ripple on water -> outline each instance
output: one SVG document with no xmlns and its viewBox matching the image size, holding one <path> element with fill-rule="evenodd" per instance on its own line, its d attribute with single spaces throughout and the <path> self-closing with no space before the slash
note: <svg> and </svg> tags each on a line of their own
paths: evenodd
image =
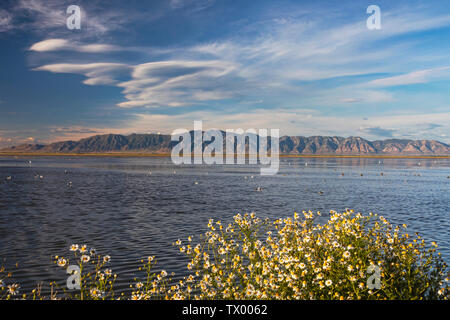
<svg viewBox="0 0 450 320">
<path fill-rule="evenodd" d="M 425 239 L 438 242 L 444 258 L 450 263 L 449 211 L 450 195 L 450 159 L 423 160 L 419 169 L 415 160 L 401 159 L 385 159 L 381 165 L 377 159 L 308 159 L 308 166 L 303 159 L 282 159 L 279 175 L 261 177 L 257 166 L 173 166 L 167 158 L 33 158 L 31 167 L 25 159 L 0 158 L 0 257 L 14 272 L 15 278 L 24 289 L 33 288 L 38 282 L 55 280 L 63 287 L 66 277 L 64 271 L 52 264 L 52 255 L 69 255 L 68 247 L 73 243 L 86 244 L 97 249 L 98 253 L 112 255 L 111 267 L 118 276 L 118 291 L 128 290 L 135 277 L 143 276 L 138 270 L 140 260 L 154 254 L 158 260 L 158 267 L 177 274 L 176 279 L 184 274 L 187 259 L 171 244 L 178 239 L 202 233 L 209 218 L 230 221 L 234 214 L 255 211 L 259 216 L 273 218 L 291 216 L 294 211 L 311 210 L 325 212 L 350 208 L 363 212 L 377 212 L 397 224 L 407 223 L 410 230 L 420 232 Z M 36 179 L 35 174 L 42 175 L 44 179 Z M 12 176 L 11 181 L 5 181 L 5 176 Z M 254 192 L 257 187 L 263 188 L 260 192 Z M 13 266 L 19 261 L 19 269 Z"/>
</svg>

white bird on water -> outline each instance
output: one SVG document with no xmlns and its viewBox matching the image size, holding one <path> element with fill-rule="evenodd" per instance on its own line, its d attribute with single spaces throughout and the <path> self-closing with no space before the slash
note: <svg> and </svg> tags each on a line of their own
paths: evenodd
<svg viewBox="0 0 450 320">
<path fill-rule="evenodd" d="M 7 176 L 6 179 L 7 181 L 11 181 L 12 180 L 12 176 Z"/>
</svg>

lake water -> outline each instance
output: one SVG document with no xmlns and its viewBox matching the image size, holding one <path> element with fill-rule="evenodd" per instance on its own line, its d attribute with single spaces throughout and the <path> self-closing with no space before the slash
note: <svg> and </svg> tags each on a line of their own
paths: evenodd
<svg viewBox="0 0 450 320">
<path fill-rule="evenodd" d="M 235 213 L 256 212 L 259 216 L 273 219 L 293 215 L 294 211 L 319 210 L 326 215 L 332 209 L 337 211 L 351 208 L 363 213 L 377 212 L 396 224 L 408 224 L 410 233 L 419 232 L 428 241 L 437 241 L 446 263 L 450 263 L 450 178 L 450 159 L 362 159 L 354 158 L 340 159 L 282 158 L 279 173 L 274 176 L 259 176 L 259 166 L 242 165 L 218 166 L 174 166 L 169 158 L 36 157 L 18 158 L 0 158 L 0 262 L 14 272 L 14 279 L 25 289 L 34 288 L 37 283 L 55 280 L 64 285 L 67 275 L 52 263 L 52 255 L 70 256 L 68 249 L 72 243 L 85 244 L 96 249 L 98 253 L 112 255 L 111 267 L 118 276 L 118 290 L 127 290 L 127 284 L 137 275 L 139 260 L 151 255 L 157 256 L 159 266 L 180 276 L 186 271 L 186 260 L 172 244 L 177 239 L 204 232 L 209 218 L 230 221 Z M 258 187 L 262 187 L 261 193 L 254 190 Z"/>
</svg>

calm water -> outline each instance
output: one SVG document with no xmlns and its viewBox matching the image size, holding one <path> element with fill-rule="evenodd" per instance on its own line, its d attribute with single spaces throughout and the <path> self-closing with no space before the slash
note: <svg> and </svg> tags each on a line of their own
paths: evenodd
<svg viewBox="0 0 450 320">
<path fill-rule="evenodd" d="M 112 271 L 119 274 L 119 290 L 125 290 L 127 282 L 137 276 L 138 260 L 156 254 L 159 266 L 180 276 L 185 270 L 186 261 L 171 244 L 178 239 L 204 232 L 207 220 L 213 218 L 229 222 L 234 214 L 254 211 L 261 217 L 279 218 L 292 215 L 294 211 L 309 210 L 326 212 L 351 208 L 364 213 L 377 212 L 397 224 L 408 224 L 410 232 L 420 232 L 428 241 L 437 241 L 446 261 L 450 263 L 450 178 L 450 159 L 423 160 L 409 159 L 385 159 L 380 163 L 378 159 L 282 159 L 279 174 L 275 176 L 259 176 L 259 166 L 174 166 L 169 158 L 0 158 L 0 263 L 10 267 L 22 288 L 33 288 L 38 282 L 54 280 L 65 284 L 66 273 L 51 263 L 53 254 L 69 256 L 68 247 L 73 243 L 86 244 L 102 254 L 110 254 Z M 255 187 L 263 187 L 263 192 L 256 192 Z M 20 268 L 13 267 L 17 261 Z M 66 185 L 71 180 L 72 188 Z"/>
</svg>

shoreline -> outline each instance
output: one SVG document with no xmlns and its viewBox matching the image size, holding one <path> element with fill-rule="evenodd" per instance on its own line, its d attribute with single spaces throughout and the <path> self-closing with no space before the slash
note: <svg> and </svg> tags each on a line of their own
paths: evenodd
<svg viewBox="0 0 450 320">
<path fill-rule="evenodd" d="M 171 153 L 128 153 L 124 152 L 110 153 L 38 153 L 22 152 L 24 153 L 16 152 L 0 152 L 0 157 L 171 157 Z M 391 159 L 450 159 L 450 155 L 302 155 L 280 154 L 280 158 L 368 158 Z"/>
</svg>

